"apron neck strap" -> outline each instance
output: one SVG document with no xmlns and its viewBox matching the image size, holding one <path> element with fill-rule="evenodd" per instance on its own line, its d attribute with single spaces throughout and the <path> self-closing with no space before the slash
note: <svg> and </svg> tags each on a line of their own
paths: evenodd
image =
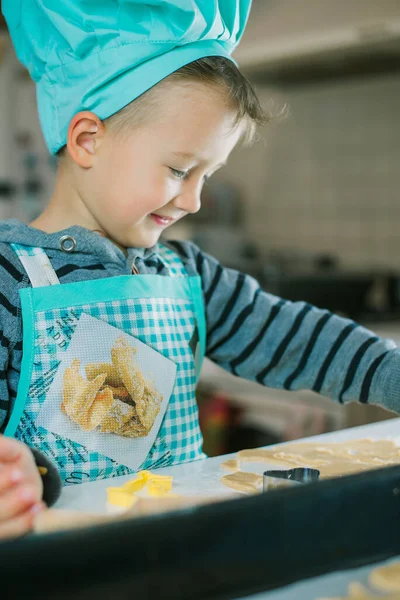
<svg viewBox="0 0 400 600">
<path fill-rule="evenodd" d="M 50 262 L 49 258 L 43 248 L 38 247 L 34 247 L 11 243 L 10 245 L 16 253 L 20 260 L 28 276 L 33 287 L 40 287 L 60 284 L 60 282 L 55 271 Z"/>
</svg>

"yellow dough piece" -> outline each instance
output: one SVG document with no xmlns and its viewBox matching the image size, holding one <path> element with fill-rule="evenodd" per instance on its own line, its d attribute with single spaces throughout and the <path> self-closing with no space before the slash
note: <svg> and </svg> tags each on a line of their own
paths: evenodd
<svg viewBox="0 0 400 600">
<path fill-rule="evenodd" d="M 137 500 L 137 497 L 125 491 L 118 487 L 107 487 L 107 500 L 109 504 L 122 508 L 130 509 L 134 504 Z"/>
<path fill-rule="evenodd" d="M 226 470 L 232 472 L 238 471 L 240 469 L 238 460 L 232 459 L 230 459 L 220 464 L 221 469 Z"/>
<path fill-rule="evenodd" d="M 145 479 L 140 477 L 136 477 L 122 485 L 120 489 L 125 492 L 131 494 L 133 494 L 141 490 L 146 485 L 146 481 Z"/>
<path fill-rule="evenodd" d="M 159 481 L 173 481 L 173 476 L 171 475 L 164 475 L 154 474 L 150 474 L 150 475 L 149 479 Z"/>
<path fill-rule="evenodd" d="M 151 471 L 147 470 L 143 470 L 139 472 L 138 475 L 140 477 L 146 482 L 150 479 L 154 477 L 154 475 Z"/>
<path fill-rule="evenodd" d="M 171 491 L 172 487 L 172 481 L 164 481 L 150 480 L 147 484 L 148 493 L 152 496 L 161 497 L 167 495 Z"/>
<path fill-rule="evenodd" d="M 263 476 L 252 473 L 239 471 L 225 476 L 221 477 L 222 484 L 238 491 L 249 493 L 258 493 L 260 490 L 262 484 Z"/>
<path fill-rule="evenodd" d="M 374 569 L 369 576 L 369 581 L 370 585 L 380 590 L 388 592 L 400 592 L 400 561 Z"/>
<path fill-rule="evenodd" d="M 154 474 L 147 470 L 139 471 L 136 476 L 118 488 L 109 488 L 107 489 L 117 490 L 117 489 L 126 494 L 134 494 L 140 491 L 146 486 L 148 491 L 151 496 L 161 497 L 166 496 L 172 497 L 175 496 L 171 492 L 173 481 L 173 476 Z"/>
<path fill-rule="evenodd" d="M 247 450 L 242 450 L 237 453 L 237 457 L 239 462 L 268 462 L 273 457 L 273 453 L 271 450 L 263 449 L 245 449 Z"/>
</svg>

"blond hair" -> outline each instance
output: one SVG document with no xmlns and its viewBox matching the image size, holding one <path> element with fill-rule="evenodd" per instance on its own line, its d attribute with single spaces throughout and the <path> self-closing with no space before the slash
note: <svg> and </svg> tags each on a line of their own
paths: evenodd
<svg viewBox="0 0 400 600">
<path fill-rule="evenodd" d="M 234 127 L 240 123 L 245 123 L 243 139 L 246 144 L 250 144 L 254 138 L 257 125 L 262 125 L 269 121 L 270 117 L 263 109 L 251 83 L 240 71 L 232 60 L 218 56 L 211 56 L 194 61 L 182 67 L 167 77 L 161 83 L 186 82 L 200 82 L 226 94 L 227 103 L 237 112 L 234 122 Z M 160 84 L 157 85 L 104 121 L 114 133 L 122 131 L 146 117 L 152 107 L 156 107 L 158 99 L 154 93 Z"/>
<path fill-rule="evenodd" d="M 210 56 L 190 63 L 182 67 L 167 77 L 158 84 L 103 121 L 112 133 L 129 132 L 138 123 L 149 117 L 153 108 L 156 109 L 159 101 L 158 91 L 162 91 L 161 85 L 170 84 L 176 82 L 190 83 L 195 82 L 209 86 L 226 95 L 227 104 L 237 112 L 233 127 L 244 123 L 242 139 L 247 146 L 254 140 L 257 125 L 265 124 L 270 120 L 270 116 L 263 109 L 251 83 L 240 71 L 234 62 L 224 57 L 216 56 Z M 57 154 L 61 157 L 64 153 L 65 145 Z"/>
</svg>

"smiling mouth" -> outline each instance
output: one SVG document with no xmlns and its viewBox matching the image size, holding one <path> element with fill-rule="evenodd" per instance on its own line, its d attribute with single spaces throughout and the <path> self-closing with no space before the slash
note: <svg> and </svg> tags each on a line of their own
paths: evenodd
<svg viewBox="0 0 400 600">
<path fill-rule="evenodd" d="M 169 217 L 165 217 L 155 214 L 151 213 L 153 214 L 150 214 L 151 219 L 158 225 L 161 226 L 166 226 L 171 225 L 174 221 L 175 223 L 176 219 Z"/>
</svg>

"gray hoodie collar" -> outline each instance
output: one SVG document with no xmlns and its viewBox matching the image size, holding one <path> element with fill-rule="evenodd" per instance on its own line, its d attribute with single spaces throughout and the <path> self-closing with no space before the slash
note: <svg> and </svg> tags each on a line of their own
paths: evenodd
<svg viewBox="0 0 400 600">
<path fill-rule="evenodd" d="M 38 229 L 32 227 L 16 219 L 10 219 L 5 221 L 0 221 L 0 241 L 7 243 L 16 243 L 24 245 L 40 247 L 46 250 L 60 250 L 60 239 L 64 236 L 71 236 L 76 242 L 76 247 L 71 256 L 75 253 L 79 253 L 88 254 L 94 256 L 102 263 L 128 261 L 129 264 L 138 258 L 147 258 L 157 253 L 157 246 L 148 249 L 142 248 L 127 248 L 127 257 L 121 249 L 108 239 L 97 233 L 80 226 L 73 226 L 55 233 L 48 234 Z"/>
</svg>

